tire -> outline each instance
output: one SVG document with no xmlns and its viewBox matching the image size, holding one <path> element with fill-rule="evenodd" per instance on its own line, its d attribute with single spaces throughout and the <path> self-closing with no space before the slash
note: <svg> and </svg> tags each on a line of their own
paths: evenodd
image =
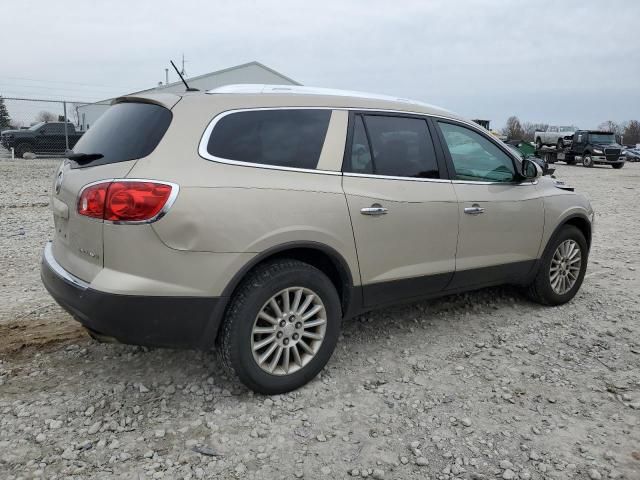
<svg viewBox="0 0 640 480">
<path fill-rule="evenodd" d="M 326 275 L 311 265 L 292 259 L 279 259 L 257 266 L 243 281 L 232 298 L 218 339 L 219 349 L 224 365 L 245 385 L 256 392 L 269 395 L 285 393 L 305 385 L 319 373 L 330 359 L 338 339 L 342 315 L 340 299 L 334 286 Z M 311 328 L 308 332 L 315 335 L 316 339 L 307 338 L 307 331 L 301 325 L 321 322 L 324 316 L 325 323 Z M 306 320 L 301 315 L 315 310 L 318 306 L 323 307 L 318 313 Z M 285 312 L 280 317 L 272 306 L 272 300 Z M 310 292 L 316 295 L 311 303 L 303 309 Z M 289 313 L 285 309 L 285 294 L 290 303 Z M 296 302 L 299 306 L 298 315 L 292 315 Z M 314 354 L 308 353 L 301 345 L 302 341 Z M 278 323 L 273 324 L 274 317 L 281 319 Z M 258 314 L 264 314 L 269 317 L 269 322 L 263 317 Z M 265 357 L 264 363 L 260 364 L 259 359 Z M 257 334 L 254 328 L 264 330 Z M 297 291 L 302 291 L 298 299 Z M 270 368 L 275 360 L 275 367 Z M 273 353 L 268 355 L 270 349 Z"/>
<path fill-rule="evenodd" d="M 16 157 L 21 158 L 22 158 L 25 153 L 31 152 L 33 151 L 33 147 L 28 143 L 21 143 L 16 146 L 14 150 Z"/>
<path fill-rule="evenodd" d="M 612 164 L 612 167 L 615 169 L 619 169 L 623 168 L 624 164 L 625 163 L 620 163 L 616 164 Z"/>
<path fill-rule="evenodd" d="M 582 162 L 583 166 L 588 168 L 592 168 L 594 167 L 594 163 L 590 153 L 584 153 L 583 156 Z"/>
<path fill-rule="evenodd" d="M 543 144 L 540 137 L 539 136 L 536 140 L 536 149 L 538 150 L 542 149 L 543 145 Z"/>
<path fill-rule="evenodd" d="M 558 150 L 559 151 L 564 149 L 564 142 L 562 138 L 559 138 L 556 145 L 556 150 Z"/>
<path fill-rule="evenodd" d="M 534 280 L 528 287 L 527 294 L 533 301 L 545 305 L 554 306 L 563 304 L 571 300 L 579 289 L 583 281 L 587 266 L 588 258 L 588 245 L 582 232 L 576 227 L 572 225 L 565 225 L 549 242 L 541 259 L 538 271 Z M 557 262 L 560 245 L 570 245 L 566 242 L 574 242 L 570 244 L 581 251 L 578 252 L 580 258 L 579 269 L 574 271 L 575 278 L 573 285 L 566 284 L 562 287 L 568 287 L 566 291 L 561 288 L 557 290 L 562 285 L 555 287 L 552 283 L 552 266 L 557 269 L 563 268 Z M 565 262 L 570 268 L 575 268 L 577 256 L 570 254 L 570 263 Z M 562 275 L 561 270 L 556 275 Z"/>
</svg>

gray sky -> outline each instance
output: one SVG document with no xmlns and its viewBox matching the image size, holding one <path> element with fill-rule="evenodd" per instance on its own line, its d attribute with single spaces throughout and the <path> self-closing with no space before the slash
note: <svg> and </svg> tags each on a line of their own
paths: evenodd
<svg viewBox="0 0 640 480">
<path fill-rule="evenodd" d="M 184 51 L 189 75 L 194 76 L 255 59 L 306 85 L 351 89 L 391 94 L 426 101 L 469 116 L 491 119 L 493 127 L 502 127 L 508 115 L 517 114 L 521 120 L 592 127 L 606 120 L 640 119 L 640 0 L 512 0 L 346 1 L 210 1 L 178 0 L 76 1 L 22 0 L 11 4 L 11 16 L 0 19 L 3 46 L 0 67 L 0 95 L 93 101 L 154 86 L 163 79 L 169 58 L 178 60 Z M 19 18 L 29 18 L 27 27 Z"/>
</svg>

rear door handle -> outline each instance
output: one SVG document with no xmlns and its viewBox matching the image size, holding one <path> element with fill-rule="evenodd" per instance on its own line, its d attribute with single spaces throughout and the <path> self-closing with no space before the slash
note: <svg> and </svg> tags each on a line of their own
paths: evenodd
<svg viewBox="0 0 640 480">
<path fill-rule="evenodd" d="M 484 213 L 485 209 L 476 204 L 475 204 L 470 207 L 465 207 L 464 209 L 464 214 L 475 215 L 473 216 L 478 215 Z"/>
<path fill-rule="evenodd" d="M 387 209 L 378 204 L 374 204 L 370 207 L 365 207 L 360 210 L 361 214 L 373 216 L 384 215 L 388 213 Z"/>
</svg>

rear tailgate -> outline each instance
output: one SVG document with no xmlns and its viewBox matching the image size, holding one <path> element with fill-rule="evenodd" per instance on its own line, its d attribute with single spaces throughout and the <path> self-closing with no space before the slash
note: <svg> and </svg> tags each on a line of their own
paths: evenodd
<svg viewBox="0 0 640 480">
<path fill-rule="evenodd" d="M 91 282 L 103 266 L 103 224 L 100 220 L 79 215 L 77 211 L 78 195 L 82 188 L 89 183 L 112 178 L 124 178 L 135 164 L 134 160 L 80 169 L 71 167 L 71 162 L 65 161 L 57 172 L 52 193 L 52 199 L 51 203 L 53 212 L 55 229 L 53 241 L 53 254 L 58 263 L 69 272 L 83 280 Z"/>
<path fill-rule="evenodd" d="M 169 126 L 172 116 L 170 110 L 181 98 L 174 95 L 156 95 L 144 97 L 127 97 L 117 100 L 78 142 L 74 149 L 74 153 L 101 154 L 100 158 L 81 164 L 67 159 L 61 166 L 55 176 L 51 202 L 54 217 L 55 231 L 53 241 L 53 256 L 62 267 L 73 275 L 90 283 L 103 267 L 103 220 L 77 214 L 77 207 L 80 191 L 87 185 L 101 181 L 122 178 L 126 178 L 138 159 L 148 156 L 160 142 Z"/>
</svg>

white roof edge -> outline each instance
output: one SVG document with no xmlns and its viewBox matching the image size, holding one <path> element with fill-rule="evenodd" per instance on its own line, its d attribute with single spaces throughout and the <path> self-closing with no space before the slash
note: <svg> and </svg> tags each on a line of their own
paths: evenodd
<svg viewBox="0 0 640 480">
<path fill-rule="evenodd" d="M 386 95 L 355 91 L 337 89 L 291 85 L 250 84 L 230 84 L 206 91 L 207 94 L 281 94 L 286 93 L 290 94 L 309 95 L 337 96 L 369 99 L 408 103 L 445 111 L 446 109 L 420 101 Z"/>
</svg>

